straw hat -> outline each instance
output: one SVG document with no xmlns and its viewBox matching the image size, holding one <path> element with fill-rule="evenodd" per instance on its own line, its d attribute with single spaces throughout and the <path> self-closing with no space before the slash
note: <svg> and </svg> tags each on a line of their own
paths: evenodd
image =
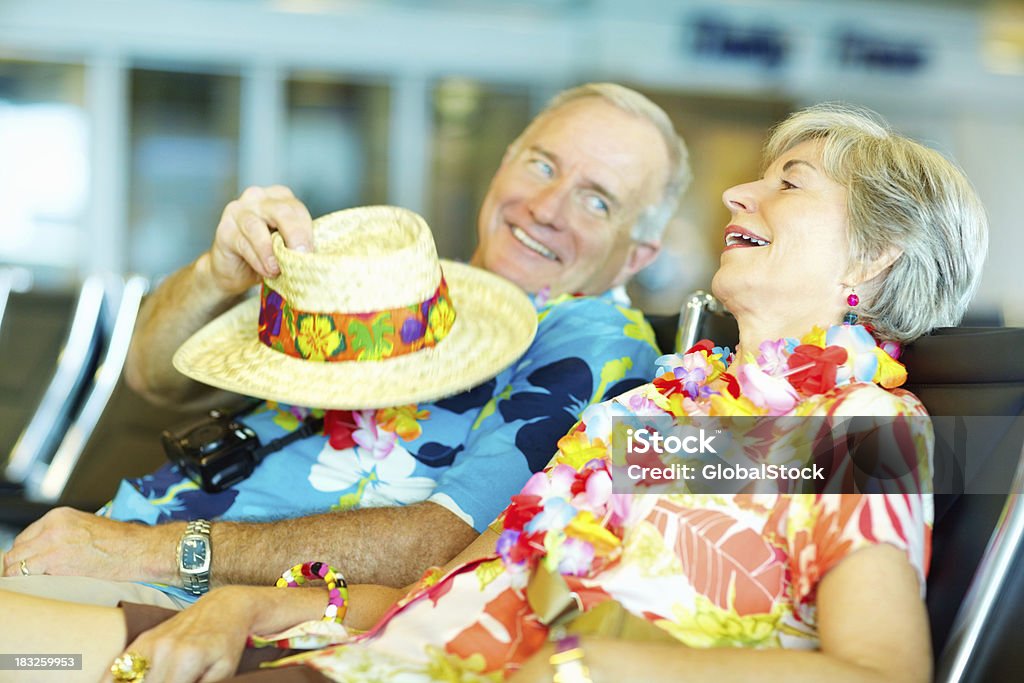
<svg viewBox="0 0 1024 683">
<path fill-rule="evenodd" d="M 430 231 L 423 218 L 410 211 L 386 205 L 337 211 L 314 221 L 312 254 L 288 250 L 279 234 L 273 236 L 273 249 L 282 274 L 264 282 L 260 296 L 241 303 L 202 328 L 179 348 L 172 359 L 176 369 L 193 379 L 229 391 L 290 404 L 329 409 L 375 408 L 431 401 L 469 389 L 494 376 L 525 353 L 534 336 L 538 319 L 534 308 L 522 289 L 484 270 L 451 261 L 439 261 Z"/>
</svg>

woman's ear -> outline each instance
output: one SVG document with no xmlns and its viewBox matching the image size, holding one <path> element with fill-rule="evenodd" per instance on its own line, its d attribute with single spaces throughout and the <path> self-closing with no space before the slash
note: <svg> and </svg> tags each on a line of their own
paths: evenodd
<svg viewBox="0 0 1024 683">
<path fill-rule="evenodd" d="M 889 247 L 872 260 L 867 262 L 853 264 L 844 281 L 848 286 L 855 287 L 864 285 L 872 281 L 894 264 L 899 257 L 903 254 L 903 250 L 893 245 Z"/>
</svg>

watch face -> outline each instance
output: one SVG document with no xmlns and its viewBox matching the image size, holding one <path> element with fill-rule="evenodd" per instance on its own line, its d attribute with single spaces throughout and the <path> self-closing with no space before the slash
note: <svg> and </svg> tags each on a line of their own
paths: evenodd
<svg viewBox="0 0 1024 683">
<path fill-rule="evenodd" d="M 201 537 L 189 536 L 182 541 L 181 560 L 181 565 L 183 570 L 199 570 L 207 567 L 208 557 L 208 548 L 206 540 Z"/>
</svg>

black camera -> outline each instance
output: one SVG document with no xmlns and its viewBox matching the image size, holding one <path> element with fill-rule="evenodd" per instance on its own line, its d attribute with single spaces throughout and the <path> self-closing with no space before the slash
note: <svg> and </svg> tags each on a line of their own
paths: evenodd
<svg viewBox="0 0 1024 683">
<path fill-rule="evenodd" d="M 213 493 L 220 492 L 249 477 L 262 459 L 261 442 L 253 430 L 237 421 L 238 414 L 228 416 L 217 410 L 212 410 L 207 417 L 174 430 L 162 431 L 161 439 L 166 455 L 187 476 L 201 486 L 203 490 Z"/>
</svg>

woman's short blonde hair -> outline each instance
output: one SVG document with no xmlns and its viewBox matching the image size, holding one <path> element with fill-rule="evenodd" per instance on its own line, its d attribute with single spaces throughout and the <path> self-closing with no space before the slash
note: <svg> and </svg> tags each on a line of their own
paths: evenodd
<svg viewBox="0 0 1024 683">
<path fill-rule="evenodd" d="M 766 145 L 765 159 L 769 163 L 794 146 L 808 140 L 822 140 L 824 173 L 847 189 L 849 236 L 852 262 L 869 263 L 895 248 L 902 252 L 892 265 L 869 285 L 857 288 L 859 321 L 873 326 L 880 337 L 907 343 L 935 328 L 959 324 L 976 289 L 987 250 L 987 217 L 979 198 L 961 169 L 937 152 L 892 131 L 875 112 L 843 104 L 830 103 L 813 106 L 793 114 L 773 130 Z"/>
</svg>

